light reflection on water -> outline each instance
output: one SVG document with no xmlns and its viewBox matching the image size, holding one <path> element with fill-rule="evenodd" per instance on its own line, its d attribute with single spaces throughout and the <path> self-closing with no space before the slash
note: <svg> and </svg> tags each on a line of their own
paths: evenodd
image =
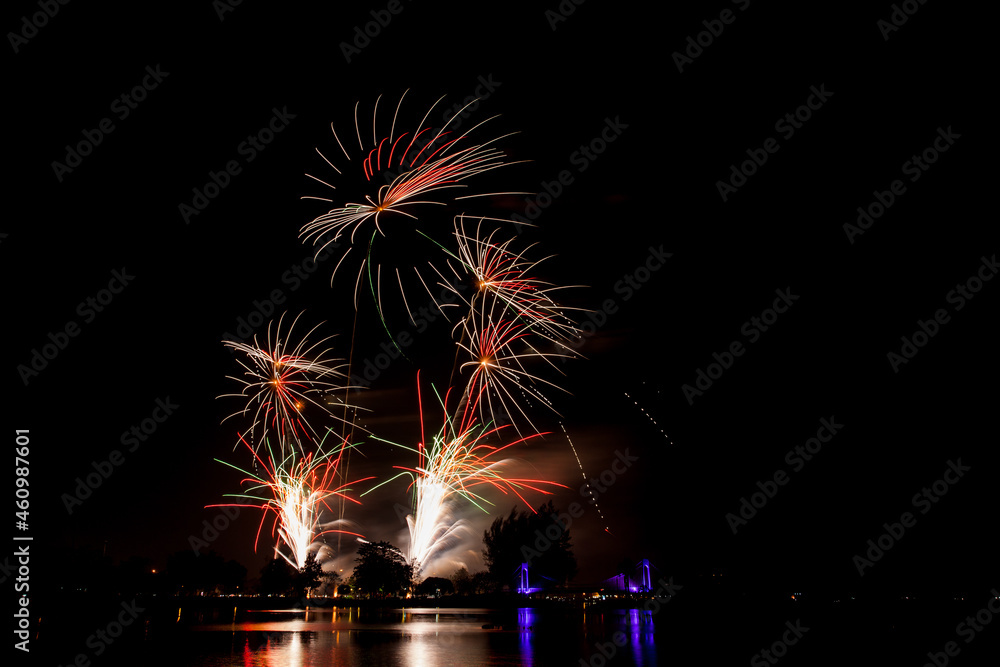
<svg viewBox="0 0 1000 667">
<path fill-rule="evenodd" d="M 486 609 L 344 609 L 242 611 L 233 622 L 192 625 L 183 663 L 177 663 L 161 652 L 147 664 L 181 664 L 199 667 L 303 667 L 326 665 L 333 667 L 391 666 L 414 667 L 536 666 L 594 664 L 591 658 L 614 648 L 614 659 L 608 663 L 618 666 L 652 666 L 657 664 L 653 617 L 650 611 L 622 610 L 583 614 L 579 610 L 523 608 L 506 612 Z"/>
<path fill-rule="evenodd" d="M 629 619 L 628 626 L 630 643 L 634 664 L 641 666 L 657 664 L 654 636 L 654 628 L 652 611 L 646 610 L 630 609 L 628 613 Z"/>
</svg>

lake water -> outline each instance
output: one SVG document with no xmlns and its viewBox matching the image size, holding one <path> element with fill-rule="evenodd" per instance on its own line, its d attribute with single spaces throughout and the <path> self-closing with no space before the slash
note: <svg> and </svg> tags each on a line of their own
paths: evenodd
<svg viewBox="0 0 1000 667">
<path fill-rule="evenodd" d="M 143 665 L 189 665 L 195 667 L 286 667 L 315 666 L 356 667 L 523 666 L 586 665 L 610 665 L 657 666 L 657 631 L 652 612 L 640 610 L 522 609 L 508 610 L 429 608 L 395 609 L 364 608 L 292 610 L 233 610 L 229 612 L 216 611 L 210 614 L 218 618 L 186 618 L 181 608 L 177 623 L 186 629 L 158 632 L 153 627 L 144 642 L 127 648 L 128 660 Z M 498 629 L 484 629 L 483 625 L 502 626 Z"/>
<path fill-rule="evenodd" d="M 929 651 L 940 651 L 945 641 L 956 640 L 956 622 L 980 611 L 981 600 L 846 599 L 814 602 L 718 592 L 693 585 L 652 611 L 618 608 L 615 599 L 582 606 L 541 600 L 536 608 L 471 609 L 426 607 L 397 609 L 367 605 L 349 608 L 314 607 L 307 611 L 281 607 L 260 610 L 244 607 L 268 602 L 215 599 L 65 599 L 40 621 L 30 664 L 85 667 L 301 667 L 437 667 L 444 666 L 609 667 L 761 664 L 762 650 L 785 653 L 781 667 L 836 665 L 926 665 Z M 996 665 L 1000 641 L 994 622 L 970 644 L 962 644 L 961 661 L 963 666 Z M 116 620 L 136 603 L 140 614 L 122 631 Z M 798 629 L 794 643 L 788 637 L 791 628 Z M 112 640 L 94 641 L 105 633 Z"/>
</svg>

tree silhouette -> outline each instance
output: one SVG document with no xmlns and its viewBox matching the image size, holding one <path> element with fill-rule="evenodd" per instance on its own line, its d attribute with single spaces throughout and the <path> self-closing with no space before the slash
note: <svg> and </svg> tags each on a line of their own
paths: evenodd
<svg viewBox="0 0 1000 667">
<path fill-rule="evenodd" d="M 273 594 L 282 595 L 288 593 L 295 584 L 296 571 L 282 558 L 274 558 L 265 565 L 261 572 L 259 590 L 260 594 Z"/>
<path fill-rule="evenodd" d="M 324 595 L 329 595 L 337 591 L 344 583 L 339 573 L 332 570 L 328 572 L 324 570 L 321 575 L 322 588 Z"/>
<path fill-rule="evenodd" d="M 454 592 L 454 588 L 450 579 L 439 577 L 428 577 L 418 584 L 415 589 L 415 592 L 421 595 L 436 595 L 439 591 L 441 595 L 449 595 Z"/>
<path fill-rule="evenodd" d="M 413 576 L 413 566 L 406 561 L 401 552 L 391 544 L 383 541 L 375 543 L 370 542 L 362 544 L 358 551 L 353 575 L 360 593 L 367 596 L 380 598 L 405 592 L 409 589 Z"/>
<path fill-rule="evenodd" d="M 471 577 L 471 581 L 472 593 L 477 594 L 494 593 L 497 587 L 488 570 L 474 572 Z"/>
<path fill-rule="evenodd" d="M 460 595 L 470 595 L 473 591 L 472 577 L 464 565 L 451 575 L 451 582 L 456 593 Z"/>
<path fill-rule="evenodd" d="M 577 568 L 568 529 L 552 517 L 557 513 L 551 501 L 538 507 L 538 512 L 520 512 L 513 507 L 508 517 L 498 517 L 484 533 L 484 543 L 483 556 L 491 578 L 499 586 L 514 586 L 521 563 L 528 562 L 530 571 L 541 578 L 530 581 L 534 587 L 541 580 L 563 585 L 575 576 Z"/>
<path fill-rule="evenodd" d="M 292 586 L 295 596 L 301 598 L 305 597 L 306 590 L 316 588 L 324 577 L 324 575 L 320 565 L 316 560 L 314 553 L 310 553 L 307 558 L 303 566 L 292 577 Z"/>
<path fill-rule="evenodd" d="M 223 593 L 235 593 L 245 582 L 247 570 L 237 562 L 232 560 L 226 561 L 213 551 L 197 553 L 187 549 L 170 555 L 167 560 L 167 585 L 172 592 L 183 595 Z"/>
</svg>

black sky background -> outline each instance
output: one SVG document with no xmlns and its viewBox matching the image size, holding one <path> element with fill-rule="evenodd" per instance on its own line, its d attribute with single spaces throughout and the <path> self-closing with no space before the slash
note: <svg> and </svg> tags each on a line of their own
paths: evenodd
<svg viewBox="0 0 1000 667">
<path fill-rule="evenodd" d="M 305 311 L 344 354 L 354 318 L 349 286 L 329 287 L 330 262 L 292 293 L 281 275 L 310 252 L 296 240 L 299 227 L 323 210 L 298 198 L 319 191 L 303 174 L 324 172 L 313 148 L 335 151 L 328 123 L 348 134 L 354 103 L 368 110 L 379 93 L 392 103 L 408 88 L 407 121 L 413 124 L 441 94 L 449 106 L 474 92 L 481 76 L 501 83 L 475 116 L 499 115 L 497 130 L 520 132 L 501 145 L 513 159 L 532 161 L 503 171 L 503 188 L 533 191 L 568 168 L 576 179 L 518 241 L 538 242 L 546 278 L 576 285 L 572 305 L 594 309 L 614 298 L 620 308 L 581 349 L 588 359 L 565 365 L 567 396 L 553 396 L 589 474 L 596 475 L 625 447 L 641 459 L 600 501 L 611 536 L 591 508 L 572 529 L 582 582 L 611 577 L 620 558 L 649 558 L 663 575 L 692 576 L 720 570 L 774 587 L 877 592 L 933 588 L 978 594 L 997 584 L 995 533 L 996 280 L 958 312 L 945 295 L 997 252 L 991 208 L 984 207 L 993 155 L 981 114 L 988 88 L 977 71 L 985 45 L 968 34 L 969 16 L 943 4 L 926 4 L 886 42 L 876 25 L 892 8 L 705 4 L 662 8 L 588 1 L 552 31 L 541 4 L 530 8 L 410 3 L 348 64 L 338 46 L 384 5 L 242 4 L 220 21 L 212 5 L 67 5 L 17 53 L 8 52 L 9 202 L 0 251 L 9 296 L 5 337 L 12 389 L 4 416 L 9 428 L 30 428 L 33 547 L 63 567 L 69 549 L 104 545 L 117 560 L 141 554 L 160 566 L 215 514 L 202 508 L 238 488 L 239 476 L 212 459 L 240 460 L 233 422 L 219 423 L 234 407 L 220 399 L 238 368 L 219 341 L 273 289 L 284 289 L 289 312 Z M 972 470 L 862 579 L 851 561 L 959 456 Z M 735 536 L 724 517 L 785 463 L 785 453 L 815 434 L 820 418 L 835 418 L 845 428 Z M 237 153 L 239 142 L 266 125 L 275 107 L 289 109 L 295 120 L 200 214 L 186 225 L 177 207 Z M 181 407 L 70 516 L 60 498 L 166 396 Z M 866 233 L 850 244 L 842 226 L 901 174 L 901 164 L 932 143 L 940 126 L 962 136 Z M 124 266 L 136 279 L 26 386 L 15 369 L 76 315 L 76 306 Z M 58 182 L 50 165 L 108 115 L 111 102 L 157 65 L 170 74 L 74 171 Z M 801 299 L 691 406 L 681 391 L 767 307 L 784 288 Z M 400 359 L 362 400 L 393 438 L 416 425 L 415 364 Z M 578 499 L 579 470 L 553 416 L 538 414 L 553 436 L 518 457 L 574 488 L 553 497 L 561 508 Z M 364 533 L 398 542 L 400 526 L 391 504 L 407 499 L 399 488 L 367 499 L 355 518 Z M 248 511 L 211 546 L 257 573 L 265 558 L 251 551 L 256 522 Z M 896 374 L 885 357 L 939 308 L 948 308 L 952 320 Z M 782 148 L 725 203 L 714 185 L 769 136 Z M 737 19 L 680 74 L 670 55 L 729 6 Z M 414 343 L 413 359 L 427 360 L 425 374 L 441 373 L 450 363 L 447 326 L 438 322 Z M 790 139 L 777 135 L 774 122 L 806 101 L 813 85 L 833 95 Z M 673 257 L 626 302 L 614 285 L 660 246 Z M 569 156 L 601 132 L 608 117 L 628 126 L 583 173 Z M 355 360 L 373 356 L 387 337 L 370 309 L 359 319 Z M 382 474 L 403 460 L 372 444 L 357 472 Z M 6 11 L 9 31 L 36 6 L 22 3 Z M 626 392 L 670 435 L 665 439 Z M 517 214 L 520 197 L 501 201 Z"/>
</svg>

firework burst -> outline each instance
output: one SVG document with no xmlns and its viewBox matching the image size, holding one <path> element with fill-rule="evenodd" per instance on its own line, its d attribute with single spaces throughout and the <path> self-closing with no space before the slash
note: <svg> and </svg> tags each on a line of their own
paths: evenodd
<svg viewBox="0 0 1000 667">
<path fill-rule="evenodd" d="M 554 352 L 544 352 L 535 347 L 530 339 L 530 331 L 523 322 L 514 318 L 494 320 L 482 314 L 478 322 L 474 317 L 461 322 L 464 329 L 463 339 L 468 337 L 469 343 L 459 342 L 458 346 L 467 352 L 471 359 L 459 365 L 459 372 L 471 371 L 465 390 L 460 426 L 465 427 L 478 419 L 485 422 L 511 418 L 518 414 L 523 417 L 531 428 L 536 430 L 523 406 L 525 400 L 534 400 L 554 410 L 551 403 L 541 391 L 539 384 L 564 391 L 561 387 L 528 370 L 525 365 L 540 359 L 552 364 L 552 358 L 565 358 L 571 355 Z"/>
<path fill-rule="evenodd" d="M 273 515 L 270 534 L 275 541 L 274 553 L 297 569 L 302 569 L 310 553 L 331 549 L 318 541 L 324 534 L 337 533 L 360 536 L 360 534 L 341 529 L 347 524 L 341 520 L 323 522 L 321 518 L 324 510 L 332 511 L 327 501 L 336 498 L 361 504 L 348 495 L 351 485 L 372 479 L 366 478 L 338 485 L 334 481 L 344 454 L 351 447 L 344 442 L 324 454 L 321 442 L 316 451 L 303 455 L 293 448 L 286 454 L 278 455 L 267 445 L 267 457 L 263 456 L 242 437 L 240 441 L 252 451 L 260 473 L 252 473 L 224 461 L 216 460 L 247 475 L 241 482 L 247 486 L 243 493 L 226 495 L 250 502 L 217 506 L 250 506 L 260 508 L 263 513 L 255 542 L 256 552 L 262 530 L 269 515 Z"/>
<path fill-rule="evenodd" d="M 521 494 L 526 491 L 550 494 L 543 486 L 567 487 L 558 483 L 544 480 L 507 477 L 503 470 L 512 460 L 499 458 L 509 449 L 537 438 L 540 434 L 508 439 L 506 426 L 481 425 L 473 420 L 463 424 L 448 415 L 448 395 L 443 399 L 438 398 L 444 413 L 443 425 L 428 443 L 424 438 L 425 433 L 421 398 L 421 439 L 416 448 L 397 445 L 418 455 L 415 467 L 396 466 L 400 473 L 370 489 L 362 495 L 402 477 L 410 479 L 414 511 L 407 519 L 410 536 L 409 547 L 409 560 L 414 563 L 418 571 L 428 566 L 463 533 L 465 523 L 455 515 L 461 504 L 469 504 L 487 513 L 493 504 L 482 493 L 491 489 L 506 495 L 513 495 L 530 507 Z"/>
<path fill-rule="evenodd" d="M 576 309 L 560 306 L 551 294 L 566 287 L 553 285 L 534 276 L 534 270 L 543 260 L 531 262 L 524 256 L 533 245 L 518 253 L 511 249 L 515 239 L 500 240 L 498 229 L 484 235 L 483 218 L 479 219 L 473 231 L 466 232 L 466 216 L 456 216 L 453 237 L 457 244 L 457 252 L 447 254 L 452 280 L 432 266 L 440 278 L 438 285 L 452 295 L 441 302 L 433 301 L 447 319 L 446 305 L 465 310 L 451 331 L 460 353 L 465 352 L 465 360 L 456 366 L 460 372 L 471 372 L 463 398 L 466 409 L 462 424 L 474 415 L 482 422 L 523 418 L 534 429 L 522 404 L 536 402 L 553 407 L 542 391 L 543 387 L 560 388 L 529 369 L 537 361 L 544 361 L 561 373 L 554 360 L 581 356 L 572 345 L 580 337 L 580 331 L 567 313 Z M 434 292 L 424 283 L 432 297 Z"/>
<path fill-rule="evenodd" d="M 243 385 L 242 393 L 222 395 L 239 397 L 246 401 L 245 406 L 227 417 L 222 421 L 240 415 L 250 415 L 253 421 L 249 431 L 252 441 L 258 429 L 260 439 L 266 438 L 269 429 L 276 431 L 282 450 L 288 442 L 317 438 L 318 434 L 302 415 L 308 405 L 317 408 L 324 414 L 329 414 L 327 407 L 317 399 L 323 392 L 345 390 L 347 386 L 340 384 L 347 376 L 340 370 L 345 366 L 340 360 L 327 358 L 329 350 L 322 347 L 332 336 L 311 344 L 307 341 L 320 325 L 312 329 L 299 342 L 293 342 L 293 331 L 301 314 L 295 318 L 285 335 L 281 333 L 283 314 L 272 331 L 273 322 L 269 323 L 266 340 L 263 345 L 254 337 L 253 344 L 224 340 L 226 346 L 245 355 L 239 362 L 244 369 L 243 377 L 230 377 Z"/>
<path fill-rule="evenodd" d="M 408 518 L 409 558 L 419 573 L 466 533 L 461 513 L 472 508 L 488 513 L 497 494 L 514 496 L 530 508 L 522 493 L 550 494 L 557 482 L 508 476 L 510 449 L 543 435 L 527 416 L 535 402 L 555 410 L 541 390 L 559 387 L 542 376 L 549 366 L 557 371 L 556 360 L 580 356 L 573 345 L 582 333 L 567 309 L 554 298 L 560 288 L 535 276 L 539 262 L 525 258 L 534 245 L 517 252 L 515 240 L 487 227 L 486 221 L 511 222 L 487 217 L 467 218 L 459 203 L 471 198 L 528 193 L 472 191 L 468 182 L 480 183 L 482 175 L 511 164 L 496 144 L 509 135 L 482 140 L 476 134 L 491 117 L 459 133 L 457 120 L 476 100 L 457 110 L 437 128 L 426 122 L 443 98 L 436 100 L 413 130 L 397 131 L 405 93 L 400 98 L 387 133 L 380 133 L 378 97 L 372 111 L 370 132 L 358 121 L 359 104 L 353 109 L 357 149 L 348 150 L 331 123 L 334 139 L 348 165 L 343 170 L 317 148 L 324 164 L 335 172 L 334 185 L 309 173 L 308 177 L 329 189 L 327 196 L 302 197 L 327 203 L 326 212 L 301 227 L 298 238 L 319 253 L 333 249 L 340 253 L 330 284 L 339 271 L 358 270 L 354 279 L 355 333 L 362 282 L 369 289 L 383 327 L 389 332 L 383 303 L 382 274 L 398 282 L 402 304 L 410 314 L 401 269 L 412 270 L 429 293 L 427 275 L 452 291 L 460 314 L 452 330 L 456 354 L 449 384 L 458 377 L 454 401 L 437 396 L 443 415 L 440 428 L 427 440 L 419 381 L 420 437 L 416 447 L 397 445 L 416 455 L 415 466 L 396 466 L 397 473 L 361 495 L 400 478 L 409 478 L 413 502 Z M 364 480 L 346 482 L 351 438 L 345 429 L 341 444 L 328 451 L 302 411 L 317 408 L 322 415 L 333 416 L 319 398 L 323 392 L 351 389 L 344 385 L 351 366 L 327 355 L 326 340 L 308 343 L 316 328 L 296 342 L 292 335 L 298 316 L 286 332 L 269 324 L 265 343 L 225 342 L 242 356 L 241 393 L 245 407 L 229 416 L 249 415 L 251 426 L 241 441 L 253 454 L 252 473 L 228 464 L 245 474 L 243 493 L 228 494 L 263 510 L 254 549 L 269 518 L 275 554 L 301 569 L 309 556 L 328 549 L 320 538 L 328 533 L 352 534 L 342 519 L 350 485 Z M 322 521 L 331 500 L 339 503 L 341 521 Z M 449 273 L 472 290 L 464 292 L 445 276 Z M 355 428 L 346 408 L 341 422 Z M 523 435 L 518 424 L 529 423 L 532 433 Z"/>
<path fill-rule="evenodd" d="M 578 354 L 569 347 L 569 342 L 578 338 L 580 331 L 568 314 L 572 309 L 559 305 L 552 297 L 553 292 L 580 286 L 557 286 L 533 276 L 535 269 L 550 256 L 536 261 L 530 261 L 524 257 L 536 244 L 531 245 L 519 253 L 512 250 L 515 238 L 500 240 L 500 231 L 494 228 L 487 236 L 482 228 L 485 219 L 479 218 L 474 233 L 467 233 L 465 228 L 466 216 L 456 216 L 453 235 L 457 246 L 457 253 L 451 253 L 447 264 L 455 280 L 449 280 L 439 271 L 440 285 L 450 291 L 456 300 L 467 305 L 469 314 L 483 309 L 495 310 L 494 302 L 521 321 L 532 332 L 550 340 L 570 354 Z M 455 286 L 459 284 L 471 285 L 471 297 Z"/>
<path fill-rule="evenodd" d="M 409 221 L 408 228 L 426 236 L 426 223 L 417 214 L 422 207 L 431 206 L 443 207 L 460 200 L 503 194 L 521 194 L 494 192 L 456 195 L 467 190 L 467 179 L 514 163 L 506 162 L 504 153 L 493 146 L 510 134 L 478 142 L 468 139 L 476 130 L 497 116 L 488 118 L 461 134 L 449 129 L 472 102 L 457 111 L 440 128 L 424 127 L 433 109 L 445 98 L 439 98 L 430 108 L 414 131 L 396 134 L 396 124 L 405 92 L 396 107 L 389 133 L 380 138 L 377 129 L 379 96 L 372 115 L 371 142 L 366 144 L 358 120 L 358 104 L 354 114 L 358 151 L 353 159 L 331 124 L 331 129 L 341 152 L 354 168 L 362 166 L 364 202 L 346 202 L 342 199 L 312 196 L 302 197 L 329 203 L 333 207 L 301 228 L 299 237 L 316 247 L 316 253 L 346 237 L 350 241 L 333 272 L 334 277 L 353 251 L 360 258 L 355 283 L 355 309 L 358 305 L 358 291 L 365 276 L 381 315 L 383 311 L 381 301 L 382 265 L 374 251 L 378 240 L 393 238 L 402 249 L 409 249 L 414 236 L 400 235 L 399 221 Z M 345 175 L 329 158 L 317 149 L 317 153 L 341 178 Z M 333 190 L 335 186 L 311 174 L 305 175 Z M 398 267 L 393 269 L 403 294 L 403 286 Z"/>
</svg>

